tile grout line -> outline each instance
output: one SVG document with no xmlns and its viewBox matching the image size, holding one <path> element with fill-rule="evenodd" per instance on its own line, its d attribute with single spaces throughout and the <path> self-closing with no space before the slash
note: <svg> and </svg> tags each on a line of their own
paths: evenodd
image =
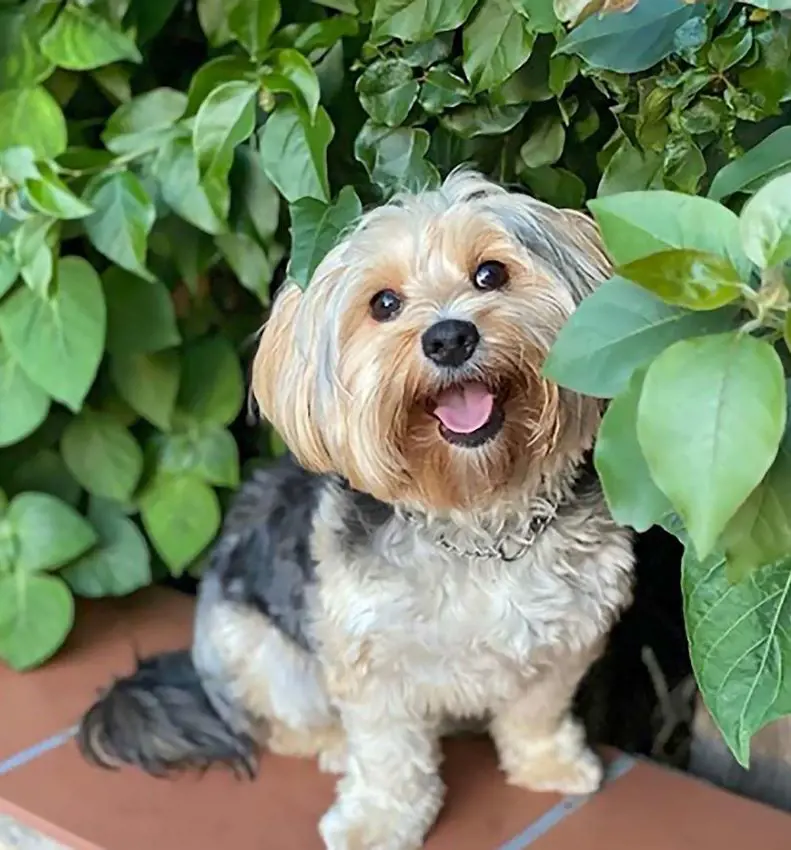
<svg viewBox="0 0 791 850">
<path fill-rule="evenodd" d="M 579 809 L 590 800 L 595 799 L 596 794 L 591 795 L 566 797 L 554 806 L 545 812 L 520 833 L 498 848 L 498 850 L 523 850 L 529 846 L 556 826 L 567 817 Z M 606 769 L 605 785 L 613 782 L 630 771 L 636 763 L 636 759 L 626 754 L 621 754 Z"/>
<path fill-rule="evenodd" d="M 77 731 L 77 727 L 75 726 L 48 737 L 0 762 L 0 776 L 26 764 L 54 749 L 66 743 L 73 738 Z"/>
</svg>

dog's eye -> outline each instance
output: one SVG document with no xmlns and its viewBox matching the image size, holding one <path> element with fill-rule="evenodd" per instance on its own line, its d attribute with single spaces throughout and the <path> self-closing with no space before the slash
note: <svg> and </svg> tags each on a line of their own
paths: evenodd
<svg viewBox="0 0 791 850">
<path fill-rule="evenodd" d="M 369 304 L 370 313 L 373 319 L 379 322 L 384 322 L 394 318 L 401 311 L 402 303 L 400 298 L 393 290 L 382 290 L 374 295 Z"/>
<path fill-rule="evenodd" d="M 505 265 L 497 261 L 487 261 L 478 266 L 473 276 L 473 283 L 476 289 L 483 290 L 495 290 L 504 286 L 508 280 L 508 273 Z"/>
</svg>

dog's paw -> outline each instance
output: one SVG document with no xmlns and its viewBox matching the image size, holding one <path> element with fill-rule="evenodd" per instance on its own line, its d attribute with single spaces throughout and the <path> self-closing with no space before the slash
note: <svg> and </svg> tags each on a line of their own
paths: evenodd
<svg viewBox="0 0 791 850">
<path fill-rule="evenodd" d="M 327 850 L 419 850 L 422 846 L 422 834 L 414 834 L 415 830 L 401 829 L 407 824 L 394 824 L 391 814 L 372 811 L 358 811 L 353 815 L 344 809 L 343 803 L 336 803 L 322 818 L 319 825 L 319 831 Z"/>
<path fill-rule="evenodd" d="M 566 795 L 584 795 L 596 792 L 601 786 L 604 774 L 601 760 L 590 750 L 585 748 L 572 760 L 553 759 L 545 757 L 524 765 L 520 770 L 509 776 L 509 783 L 534 791 L 543 792 L 554 792 Z"/>
</svg>

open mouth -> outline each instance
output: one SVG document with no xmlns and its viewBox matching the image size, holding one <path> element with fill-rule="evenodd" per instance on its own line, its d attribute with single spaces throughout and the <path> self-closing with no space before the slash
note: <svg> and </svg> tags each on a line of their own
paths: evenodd
<svg viewBox="0 0 791 850">
<path fill-rule="evenodd" d="M 438 420 L 440 433 L 445 440 L 453 445 L 472 448 L 479 447 L 496 436 L 502 430 L 505 420 L 502 395 L 495 394 L 482 383 L 471 382 L 459 384 L 445 390 L 430 403 L 429 412 Z"/>
</svg>

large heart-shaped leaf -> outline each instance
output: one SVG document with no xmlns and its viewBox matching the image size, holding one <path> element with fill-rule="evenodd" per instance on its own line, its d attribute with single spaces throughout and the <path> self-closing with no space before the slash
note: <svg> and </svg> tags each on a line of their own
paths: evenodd
<svg viewBox="0 0 791 850">
<path fill-rule="evenodd" d="M 637 430 L 639 442 L 655 483 L 665 493 L 684 522 L 700 558 L 709 556 L 725 526 L 766 474 L 776 456 L 786 422 L 786 394 L 782 364 L 773 347 L 765 341 L 735 332 L 679 341 L 659 355 L 648 368 L 638 407 Z"/>
<path fill-rule="evenodd" d="M 77 595 L 90 598 L 126 595 L 149 585 L 152 580 L 149 550 L 144 536 L 132 520 L 126 517 L 118 505 L 110 501 L 99 499 L 91 499 L 88 514 L 91 523 L 98 533 L 98 546 L 61 571 L 60 575 Z"/>
<path fill-rule="evenodd" d="M 55 570 L 80 556 L 96 543 L 97 536 L 91 525 L 71 507 L 55 497 L 44 493 L 24 492 L 13 498 L 4 517 L 16 539 L 17 545 L 15 568 L 17 572 L 30 573 Z"/>
<path fill-rule="evenodd" d="M 142 450 L 133 436 L 116 418 L 109 414 L 85 410 L 69 423 L 62 437 L 61 450 L 65 462 L 77 481 L 94 496 L 123 501 L 130 499 L 140 479 L 143 468 L 143 457 Z"/>
<path fill-rule="evenodd" d="M 36 667 L 54 655 L 62 645 L 71 630 L 74 620 L 74 600 L 66 584 L 60 578 L 49 576 L 27 575 L 23 576 L 9 576 L 0 578 L 0 657 L 15 670 L 23 671 Z"/>
<path fill-rule="evenodd" d="M 120 395 L 133 410 L 163 431 L 170 431 L 180 382 L 181 366 L 178 350 L 167 350 L 150 353 L 139 353 L 119 354 L 111 359 L 111 375 Z"/>
<path fill-rule="evenodd" d="M 230 343 L 224 337 L 210 336 L 189 343 L 183 351 L 182 374 L 177 406 L 180 413 L 184 414 L 193 422 L 214 424 L 224 426 L 229 425 L 238 415 L 244 400 L 244 383 L 239 361 Z"/>
<path fill-rule="evenodd" d="M 219 528 L 221 517 L 220 508 L 215 492 L 199 478 L 188 476 L 163 476 L 155 481 L 145 494 L 141 503 L 141 514 L 144 526 L 158 553 L 174 575 L 180 575 L 201 553 L 211 541 Z"/>
<path fill-rule="evenodd" d="M 83 198 L 95 211 L 84 222 L 86 232 L 93 245 L 109 259 L 125 269 L 151 282 L 154 278 L 146 265 L 148 238 L 156 218 L 155 207 L 139 178 L 130 171 L 104 173 L 89 184 Z"/>
<path fill-rule="evenodd" d="M 19 288 L 0 303 L 0 332 L 11 353 L 31 379 L 50 395 L 74 411 L 78 411 L 94 380 L 104 349 L 106 322 L 106 310 L 100 279 L 88 262 L 78 257 L 65 257 L 58 262 L 56 286 L 48 297 L 41 297 L 26 287 Z"/>
</svg>

